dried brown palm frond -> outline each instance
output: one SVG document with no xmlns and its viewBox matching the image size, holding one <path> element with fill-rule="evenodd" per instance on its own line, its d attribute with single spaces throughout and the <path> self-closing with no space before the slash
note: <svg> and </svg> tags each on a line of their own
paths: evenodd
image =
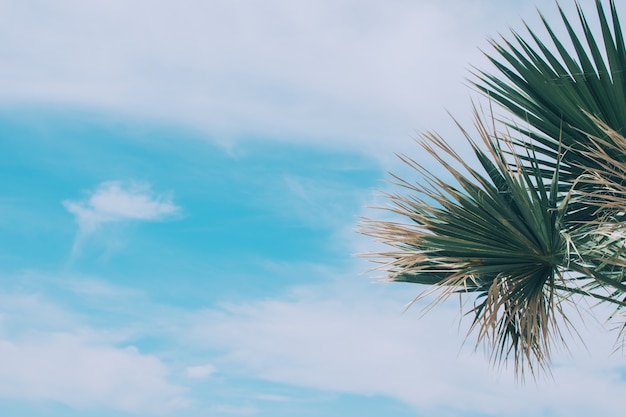
<svg viewBox="0 0 626 417">
<path fill-rule="evenodd" d="M 588 134 L 588 143 L 582 152 L 587 160 L 593 161 L 592 167 L 580 167 L 585 170 L 578 178 L 574 186 L 574 190 L 582 204 L 595 208 L 595 214 L 593 218 L 583 223 L 577 238 L 586 254 L 587 261 L 594 263 L 594 270 L 598 276 L 598 285 L 613 287 L 613 297 L 623 298 L 622 294 L 626 292 L 625 278 L 626 272 L 626 163 L 622 159 L 626 158 L 626 138 L 621 134 L 596 117 L 587 114 L 591 121 L 596 124 L 598 131 L 602 132 L 602 137 Z M 614 155 L 623 155 L 619 159 Z"/>
<path fill-rule="evenodd" d="M 626 211 L 626 162 L 622 161 L 626 158 L 626 138 L 621 134 L 596 117 L 586 114 L 596 125 L 598 130 L 602 131 L 603 137 L 588 134 L 589 141 L 587 146 L 581 153 L 594 163 L 592 167 L 585 166 L 580 163 L 580 168 L 584 170 L 583 174 L 579 176 L 578 182 L 590 186 L 582 188 L 586 199 L 586 203 L 597 207 L 602 214 L 613 214 L 619 216 Z M 616 155 L 620 155 L 619 159 Z"/>
</svg>

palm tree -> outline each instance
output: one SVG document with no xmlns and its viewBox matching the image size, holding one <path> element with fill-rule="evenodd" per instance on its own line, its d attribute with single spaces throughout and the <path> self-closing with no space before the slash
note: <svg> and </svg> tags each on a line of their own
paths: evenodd
<svg viewBox="0 0 626 417">
<path fill-rule="evenodd" d="M 381 259 L 390 281 L 424 284 L 437 294 L 436 302 L 455 294 L 473 299 L 471 330 L 491 348 L 493 361 L 502 362 L 512 356 L 517 375 L 548 369 L 551 347 L 563 341 L 562 329 L 569 324 L 564 308 L 566 302 L 575 305 L 583 297 L 614 305 L 618 310 L 626 305 L 626 140 L 623 135 L 626 130 L 626 50 L 614 1 L 610 1 L 610 20 L 599 0 L 596 5 L 600 25 L 601 49 L 580 6 L 576 4 L 584 38 L 583 43 L 565 14 L 559 7 L 574 53 L 570 54 L 542 15 L 542 20 L 552 44 L 551 49 L 527 26 L 532 43 L 514 31 L 513 40 L 492 41 L 497 57 L 487 55 L 499 73 L 476 70 L 476 88 L 515 117 L 500 123 L 489 112 L 486 117 L 474 111 L 479 142 L 461 127 L 461 132 L 471 145 L 480 166 L 474 169 L 445 140 L 433 132 L 422 135 L 420 144 L 454 180 L 446 181 L 407 156 L 401 159 L 418 172 L 418 182 L 395 178 L 402 191 L 388 195 L 392 211 L 409 221 L 364 220 L 362 232 L 386 243 L 391 249 L 371 255 Z"/>
</svg>

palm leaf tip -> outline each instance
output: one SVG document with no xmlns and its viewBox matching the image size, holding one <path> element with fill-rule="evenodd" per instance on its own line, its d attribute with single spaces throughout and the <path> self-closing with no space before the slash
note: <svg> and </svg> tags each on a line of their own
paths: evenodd
<svg viewBox="0 0 626 417">
<path fill-rule="evenodd" d="M 548 42 L 542 41 L 539 33 L 527 26 L 528 40 L 522 35 L 514 32 L 510 41 L 505 39 L 493 42 L 495 53 L 487 55 L 495 67 L 494 74 L 486 70 L 477 72 L 476 88 L 525 123 L 519 126 L 511 124 L 512 127 L 529 136 L 537 150 L 545 157 L 545 162 L 552 163 L 561 143 L 569 151 L 560 163 L 565 167 L 560 180 L 572 184 L 583 172 L 580 167 L 581 162 L 590 167 L 595 162 L 587 158 L 583 151 L 588 141 L 587 134 L 599 136 L 603 133 L 585 113 L 592 114 L 618 132 L 626 133 L 626 49 L 614 1 L 609 1 L 610 12 L 606 13 L 601 0 L 595 3 L 598 26 L 592 26 L 577 1 L 578 27 L 559 6 L 559 12 L 571 49 L 562 42 L 545 18 L 541 17 Z M 626 156 L 614 152 L 610 155 L 618 159 L 626 160 Z"/>
<path fill-rule="evenodd" d="M 444 300 L 452 294 L 477 294 L 474 308 L 468 313 L 475 315 L 471 331 L 476 331 L 479 342 L 487 342 L 495 361 L 502 363 L 512 356 L 518 374 L 546 367 L 554 337 L 561 340 L 554 316 L 561 310 L 554 307 L 561 301 L 554 282 L 561 280 L 560 269 L 567 257 L 567 244 L 560 232 L 561 210 L 555 206 L 556 199 L 545 186 L 539 170 L 528 172 L 523 170 L 519 160 L 506 161 L 501 146 L 510 146 L 510 139 L 489 130 L 477 115 L 476 126 L 486 151 L 462 131 L 474 149 L 482 171 L 475 170 L 440 137 L 434 134 L 423 134 L 421 145 L 454 180 L 448 182 L 432 174 L 429 169 L 406 157 L 402 160 L 415 169 L 423 181 L 412 183 L 399 179 L 398 184 L 404 192 L 388 196 L 392 203 L 392 211 L 410 222 L 368 220 L 362 224 L 362 232 L 388 245 L 391 249 L 373 254 L 380 258 L 389 280 L 425 284 L 438 293 L 436 302 Z"/>
</svg>

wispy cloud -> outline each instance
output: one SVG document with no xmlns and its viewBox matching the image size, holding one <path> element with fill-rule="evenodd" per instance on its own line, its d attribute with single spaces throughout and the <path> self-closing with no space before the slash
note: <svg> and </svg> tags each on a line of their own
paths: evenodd
<svg viewBox="0 0 626 417">
<path fill-rule="evenodd" d="M 186 403 L 181 396 L 183 390 L 166 381 L 166 368 L 156 357 L 142 354 L 132 347 L 120 348 L 109 345 L 91 342 L 79 335 L 54 333 L 43 334 L 31 341 L 16 341 L 0 340 L 0 396 L 17 399 L 56 401 L 73 407 L 82 408 L 103 407 L 132 412 L 156 412 Z"/>
<path fill-rule="evenodd" d="M 194 379 L 204 379 L 215 373 L 216 370 L 214 366 L 210 364 L 193 366 L 186 368 L 186 372 L 187 377 Z"/>
<path fill-rule="evenodd" d="M 0 313 L 0 397 L 16 400 L 56 402 L 78 409 L 97 409 L 101 408 L 136 413 L 160 414 L 168 410 L 176 410 L 188 406 L 184 388 L 168 382 L 168 368 L 157 356 L 143 353 L 129 343 L 120 347 L 118 337 L 110 332 L 96 329 L 82 323 L 80 319 L 62 308 L 33 295 L 0 293 L 1 304 Z M 62 321 L 49 318 L 51 311 L 62 312 L 65 317 Z"/>
<path fill-rule="evenodd" d="M 244 416 L 257 414 L 259 411 L 257 408 L 251 405 L 245 405 L 241 406 L 226 404 L 221 404 L 213 407 L 212 410 L 214 413 L 228 415 L 242 415 Z"/>
<path fill-rule="evenodd" d="M 288 401 L 289 399 L 288 397 L 280 395 L 270 394 L 258 394 L 253 396 L 254 399 L 257 399 L 262 401 L 279 402 Z"/>
<path fill-rule="evenodd" d="M 171 218 L 180 213 L 181 208 L 173 203 L 172 195 L 155 193 L 147 183 L 131 181 L 127 182 L 115 181 L 108 181 L 102 183 L 82 201 L 66 200 L 61 203 L 69 212 L 74 215 L 79 228 L 74 244 L 73 253 L 77 252 L 84 239 L 95 232 L 104 224 L 133 221 L 148 222 L 162 221 Z"/>
<path fill-rule="evenodd" d="M 412 285 L 373 285 L 348 270 L 335 271 L 306 264 L 311 275 L 324 275 L 336 281 L 297 287 L 269 298 L 244 300 L 202 310 L 175 308 L 148 302 L 137 303 L 135 299 L 120 299 L 118 307 L 129 313 L 118 317 L 120 325 L 104 330 L 85 324 L 90 319 L 101 324 L 101 318 L 72 314 L 35 296 L 0 296 L 0 397 L 59 401 L 74 408 L 93 407 L 140 411 L 152 403 L 164 407 L 209 407 L 213 414 L 262 414 L 269 403 L 290 400 L 281 385 L 314 389 L 320 391 L 393 398 L 412 407 L 420 413 L 437 417 L 453 415 L 493 415 L 513 417 L 546 413 L 561 417 L 584 417 L 595 411 L 608 416 L 621 414 L 620 394 L 626 387 L 621 376 L 623 357 L 610 355 L 615 337 L 588 320 L 586 326 L 573 316 L 574 325 L 588 344 L 588 352 L 573 344 L 571 355 L 555 352 L 554 379 L 519 387 L 509 370 L 493 371 L 487 358 L 470 346 L 460 347 L 465 326 L 457 327 L 458 306 L 454 303 L 444 304 L 421 319 L 418 305 L 402 316 L 402 307 L 420 288 Z M 247 381 L 237 397 L 209 405 L 196 401 L 195 389 L 218 371 L 221 386 Z M 160 358 L 180 357 L 181 352 L 187 352 L 177 372 L 191 391 L 188 396 L 168 380 L 166 364 Z M 142 337 L 159 341 L 160 354 L 144 354 L 125 341 L 136 340 L 140 347 Z M 64 380 L 51 388 L 52 375 L 62 372 Z M 279 383 L 269 395 L 263 382 Z M 108 298 L 108 294 L 97 291 L 88 296 Z M 136 329 L 130 337 L 121 327 L 126 326 Z"/>
<path fill-rule="evenodd" d="M 350 179 L 346 178 L 329 180 L 300 176 L 289 174 L 285 174 L 275 186 L 276 189 L 284 190 L 280 199 L 266 199 L 265 204 L 273 210 L 277 211 L 286 221 L 297 221 L 306 226 L 321 229 L 328 229 L 340 227 L 351 221 L 355 211 L 365 200 L 364 191 L 346 183 Z"/>
<path fill-rule="evenodd" d="M 402 316 L 401 300 L 407 301 L 420 289 L 416 286 L 364 286 L 344 277 L 341 284 L 322 285 L 296 289 L 285 296 L 228 305 L 221 311 L 206 312 L 197 316 L 193 330 L 194 344 L 212 349 L 219 348 L 224 354 L 218 363 L 223 374 L 245 375 L 275 382 L 330 391 L 363 395 L 381 395 L 396 399 L 410 405 L 420 412 L 435 416 L 470 414 L 511 416 L 538 415 L 550 410 L 556 416 L 587 416 L 593 409 L 602 410 L 602 415 L 619 415 L 622 406 L 615 400 L 626 386 L 618 377 L 622 359 L 610 355 L 614 336 L 594 326 L 585 328 L 580 322 L 573 323 L 586 340 L 594 341 L 588 346 L 593 355 L 573 344 L 571 356 L 560 352 L 555 355 L 554 381 L 539 381 L 536 385 L 518 386 L 510 370 L 494 371 L 488 359 L 480 352 L 472 353 L 471 338 L 466 347 L 461 347 L 464 330 L 455 324 L 459 306 L 454 303 L 443 305 L 420 320 L 418 306 Z"/>
<path fill-rule="evenodd" d="M 84 233 L 91 233 L 102 224 L 107 223 L 133 220 L 138 221 L 160 221 L 172 216 L 180 211 L 180 207 L 173 204 L 171 196 L 157 194 L 152 191 L 149 184 L 137 182 L 123 183 L 119 181 L 102 182 L 91 195 L 84 201 L 65 200 L 63 204 L 69 212 L 75 215 L 77 222 Z"/>
</svg>

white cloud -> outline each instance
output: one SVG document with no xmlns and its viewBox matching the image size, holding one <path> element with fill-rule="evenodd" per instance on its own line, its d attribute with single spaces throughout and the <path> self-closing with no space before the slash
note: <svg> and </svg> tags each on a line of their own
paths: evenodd
<svg viewBox="0 0 626 417">
<path fill-rule="evenodd" d="M 186 368 L 186 373 L 187 377 L 194 379 L 204 379 L 215 373 L 216 371 L 215 367 L 210 364 L 205 365 L 191 366 Z"/>
<path fill-rule="evenodd" d="M 63 201 L 63 204 L 70 213 L 74 214 L 79 225 L 84 232 L 88 233 L 94 231 L 100 224 L 132 220 L 137 221 L 161 221 L 179 212 L 181 208 L 173 204 L 171 196 L 155 194 L 151 189 L 149 184 L 136 182 L 123 183 L 119 181 L 102 182 L 86 201 L 79 202 L 68 200 Z"/>
<path fill-rule="evenodd" d="M 96 316 L 76 316 L 35 296 L 3 295 L 0 300 L 0 396 L 14 399 L 59 401 L 75 408 L 109 408 L 134 412 L 149 412 L 154 408 L 174 409 L 187 406 L 208 409 L 215 414 L 253 414 L 262 411 L 264 402 L 289 399 L 279 394 L 261 394 L 266 388 L 252 385 L 249 392 L 241 392 L 240 403 L 218 397 L 212 406 L 187 398 L 181 388 L 168 382 L 166 366 L 155 356 L 139 352 L 124 341 L 144 337 L 165 341 L 168 347 L 162 354 L 186 364 L 183 373 L 191 384 L 211 376 L 219 369 L 220 380 L 227 388 L 229 382 L 252 378 L 324 391 L 370 396 L 385 396 L 409 404 L 419 413 L 436 417 L 467 414 L 509 416 L 550 414 L 556 417 L 585 417 L 593 412 L 605 416 L 622 415 L 621 393 L 626 387 L 622 377 L 623 357 L 619 354 L 611 355 L 615 334 L 605 332 L 590 319 L 585 326 L 574 316 L 574 324 L 587 344 L 588 351 L 572 344 L 572 355 L 556 352 L 554 360 L 554 379 L 518 386 L 509 371 L 494 371 L 481 352 L 474 353 L 470 342 L 461 348 L 465 326 L 457 326 L 458 307 L 454 302 L 441 305 L 421 319 L 419 305 L 402 314 L 403 305 L 415 295 L 420 287 L 408 285 L 375 285 L 347 270 L 334 274 L 327 268 L 307 265 L 285 265 L 290 270 L 305 270 L 312 275 L 337 277 L 334 283 L 294 288 L 282 296 L 225 304 L 221 308 L 196 311 L 147 303 L 136 304 L 134 298 L 120 301 L 119 308 L 134 312 L 107 331 L 91 329 L 84 320 L 101 320 Z M 108 292 L 95 291 L 87 296 L 108 298 Z M 128 325 L 136 330 L 131 336 L 125 329 Z M 206 359 L 198 362 L 193 352 Z M 214 355 L 206 360 L 207 351 Z"/>
<path fill-rule="evenodd" d="M 132 412 L 161 412 L 181 403 L 182 389 L 171 384 L 166 380 L 166 368 L 156 357 L 141 354 L 133 347 L 119 348 L 89 341 L 79 335 L 56 333 L 45 333 L 30 341 L 16 341 L 0 340 L 0 397 L 16 399 L 56 401 L 77 408 L 86 408 L 103 407 Z"/>
<path fill-rule="evenodd" d="M 158 194 L 152 191 L 149 184 L 140 182 L 132 182 L 108 181 L 100 184 L 85 200 L 79 201 L 66 200 L 62 203 L 68 211 L 74 215 L 79 228 L 74 244 L 73 253 L 77 252 L 84 239 L 98 230 L 103 224 L 133 221 L 153 222 L 166 220 L 180 213 L 181 208 L 173 203 L 171 195 L 165 194 Z"/>
<path fill-rule="evenodd" d="M 419 306 L 402 315 L 402 300 L 409 301 L 418 289 L 415 285 L 365 286 L 344 277 L 344 283 L 296 289 L 285 297 L 232 304 L 219 311 L 209 311 L 197 316 L 191 338 L 194 345 L 222 349 L 224 355 L 219 362 L 222 375 L 230 374 L 252 376 L 260 379 L 330 391 L 367 395 L 384 395 L 411 405 L 419 412 L 435 416 L 459 415 L 463 413 L 506 416 L 538 415 L 549 411 L 555 416 L 585 417 L 593 411 L 609 416 L 621 415 L 622 409 L 619 399 L 626 383 L 618 377 L 623 361 L 621 357 L 611 355 L 615 334 L 607 333 L 595 326 L 584 327 L 579 322 L 575 324 L 590 348 L 588 352 L 574 343 L 571 356 L 556 352 L 554 379 L 520 386 L 516 384 L 510 370 L 495 371 L 483 354 L 473 352 L 470 346 L 460 347 L 465 332 L 455 324 L 459 308 L 453 303 L 444 304 L 419 320 Z"/>
<path fill-rule="evenodd" d="M 306 3 L 283 0 L 225 2 L 190 0 L 184 6 L 161 0 L 89 2 L 60 0 L 53 3 L 34 0 L 5 3 L 0 18 L 0 48 L 3 58 L 0 74 L 1 103 L 55 103 L 113 111 L 196 126 L 226 141 L 250 134 L 282 140 L 310 141 L 331 146 L 343 146 L 373 152 L 406 142 L 413 129 L 438 128 L 434 121 L 443 119 L 449 124 L 443 108 L 468 115 L 468 91 L 463 84 L 469 65 L 485 63 L 477 47 L 486 45 L 485 38 L 507 30 L 508 25 L 520 26 L 520 16 L 533 18 L 536 1 L 492 2 L 486 0 L 404 1 L 326 0 Z M 543 1 L 549 15 L 555 8 L 551 1 Z"/>
<path fill-rule="evenodd" d="M 116 332 L 96 330 L 84 325 L 79 317 L 37 297 L 18 294 L 2 294 L 0 330 L 0 397 L 15 400 L 58 402 L 77 409 L 108 409 L 136 413 L 160 414 L 187 406 L 189 402 L 184 396 L 184 389 L 169 382 L 167 366 L 155 356 L 141 353 L 133 345 L 120 346 Z"/>
</svg>

